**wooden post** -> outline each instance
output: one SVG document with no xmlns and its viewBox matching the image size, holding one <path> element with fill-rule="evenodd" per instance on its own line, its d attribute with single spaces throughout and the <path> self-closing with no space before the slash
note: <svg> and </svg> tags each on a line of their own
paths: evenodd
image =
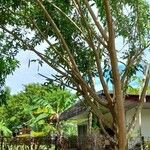
<svg viewBox="0 0 150 150">
<path fill-rule="evenodd" d="M 87 133 L 90 134 L 91 134 L 92 130 L 92 122 L 93 116 L 92 112 L 89 112 L 88 117 L 88 122 Z"/>
</svg>

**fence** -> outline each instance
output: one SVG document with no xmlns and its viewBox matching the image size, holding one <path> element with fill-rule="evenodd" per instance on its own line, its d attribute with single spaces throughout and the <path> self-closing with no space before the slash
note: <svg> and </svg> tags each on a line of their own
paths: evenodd
<svg viewBox="0 0 150 150">
<path fill-rule="evenodd" d="M 47 137 L 49 136 L 45 137 L 38 137 L 34 138 L 18 137 L 12 138 L 4 137 L 0 137 L 0 150 L 51 150 L 51 146 L 52 142 L 51 137 Z"/>
<path fill-rule="evenodd" d="M 61 137 L 53 138 L 49 136 L 41 137 L 30 138 L 22 137 L 9 138 L 5 137 L 0 137 L 0 150 L 54 150 L 54 146 L 55 148 L 55 150 L 102 150 L 106 149 L 109 150 L 113 150 L 115 149 L 112 144 L 111 142 L 107 141 L 105 137 L 93 135 L 88 135 L 90 136 L 79 136 L 81 137 L 74 136 L 67 138 Z M 133 142 L 131 139 L 129 147 L 130 150 L 130 146 L 133 147 L 134 147 L 138 141 L 138 139 L 134 140 Z M 146 145 L 150 145 L 149 143 L 146 143 Z M 107 148 L 104 146 L 108 146 Z M 148 147 L 147 149 L 149 150 Z"/>
<path fill-rule="evenodd" d="M 50 137 L 38 137 L 34 138 L 18 137 L 13 138 L 1 137 L 0 140 L 0 150 L 53 150 L 52 146 L 53 144 L 53 148 L 55 144 L 55 149 L 60 150 L 99 150 L 99 149 L 103 150 L 104 140 L 103 138 L 99 136 L 99 137 L 91 135 L 90 136 L 82 137 L 77 137 L 75 136 L 67 138 L 62 137 L 58 137 L 54 139 L 53 139 Z"/>
</svg>

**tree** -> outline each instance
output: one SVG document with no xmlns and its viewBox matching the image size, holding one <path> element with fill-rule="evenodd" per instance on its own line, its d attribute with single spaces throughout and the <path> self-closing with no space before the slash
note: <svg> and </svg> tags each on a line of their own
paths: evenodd
<svg viewBox="0 0 150 150">
<path fill-rule="evenodd" d="M 7 101 L 9 100 L 10 96 L 10 91 L 9 87 L 3 87 L 3 88 L 0 93 L 0 98 L 1 102 L 0 100 L 0 106 L 5 105 L 7 105 Z M 1 85 L 2 87 L 2 84 Z"/>
<path fill-rule="evenodd" d="M 13 46 L 13 42 L 8 40 L 7 38 L 6 40 L 2 31 L 0 31 L 0 105 L 5 104 L 6 104 L 6 101 L 7 93 L 9 93 L 9 89 L 5 88 L 4 89 L 5 81 L 6 77 L 10 74 L 14 72 L 13 71 L 17 68 L 15 67 L 18 67 L 19 62 L 15 59 L 15 57 L 17 54 L 17 50 L 15 46 L 14 44 Z M 8 50 L 11 46 L 11 51 L 8 51 Z"/>
<path fill-rule="evenodd" d="M 0 131 L 1 135 L 0 133 L 1 137 L 4 136 L 8 136 L 12 134 L 11 130 L 8 129 L 3 121 L 1 121 L 0 124 Z"/>
<path fill-rule="evenodd" d="M 0 27 L 3 31 L 6 37 L 16 42 L 22 49 L 31 51 L 37 54 L 41 60 L 39 62 L 43 61 L 58 72 L 51 81 L 57 82 L 61 85 L 69 87 L 77 91 L 79 95 L 83 96 L 87 104 L 99 119 L 100 124 L 105 134 L 107 134 L 103 127 L 105 124 L 103 115 L 99 107 L 104 107 L 109 110 L 112 116 L 115 129 L 115 143 L 118 149 L 124 150 L 126 145 L 126 127 L 125 120 L 124 103 L 127 86 L 130 82 L 132 76 L 142 69 L 144 62 L 144 54 L 147 54 L 146 50 L 149 48 L 149 4 L 145 1 L 131 1 L 125 0 L 121 1 L 113 0 L 66 0 L 55 0 L 51 1 L 47 0 L 42 1 L 38 0 L 32 1 L 21 1 L 15 0 L 1 2 L 1 9 L 0 14 L 2 19 Z M 149 68 L 148 69 L 139 101 L 139 105 L 138 107 L 140 110 L 143 104 L 150 75 Z M 105 93 L 106 101 L 103 101 L 97 94 L 94 82 L 95 77 L 99 80 Z M 39 51 L 36 46 L 42 43 L 44 40 L 48 45 L 47 47 L 42 49 Z M 113 97 L 110 96 L 109 91 L 110 89 L 107 82 L 112 85 L 113 91 Z M 118 48 L 116 41 L 118 37 L 122 46 Z M 28 35 L 32 32 L 32 36 L 28 37 Z"/>
<path fill-rule="evenodd" d="M 72 94 L 68 91 L 64 89 L 62 89 L 58 86 L 49 84 L 48 85 L 44 85 L 33 83 L 35 84 L 31 84 L 25 85 L 25 89 L 19 93 L 15 95 L 10 95 L 6 105 L 1 106 L 0 109 L 0 116 L 1 120 L 0 120 L 3 124 L 4 121 L 6 127 L 7 127 L 13 131 L 18 127 L 20 127 L 24 124 L 25 124 L 31 127 L 33 131 L 40 132 L 43 134 L 47 134 L 52 130 L 56 130 L 56 125 L 55 127 L 56 122 L 53 126 L 52 122 L 57 120 L 56 116 L 57 116 L 71 105 L 75 100 L 75 98 L 73 94 Z M 54 120 L 49 120 L 52 119 Z M 33 133 L 36 134 L 38 133 Z"/>
<path fill-rule="evenodd" d="M 25 94 L 28 98 L 32 100 L 32 105 L 27 108 L 28 113 L 32 114 L 30 120 L 28 120 L 28 124 L 32 127 L 37 131 L 44 131 L 45 133 L 49 133 L 50 130 L 54 130 L 56 134 L 56 128 L 58 134 L 62 129 L 60 128 L 59 117 L 60 114 L 69 107 L 75 102 L 75 96 L 68 91 L 64 89 L 61 89 L 59 86 L 51 84 L 45 85 L 47 86 L 36 84 L 30 84 L 26 86 L 25 87 Z M 61 124 L 64 125 L 64 124 L 65 123 Z M 35 92 L 36 90 L 36 94 Z"/>
<path fill-rule="evenodd" d="M 4 122 L 2 121 L 0 121 L 0 131 L 1 143 L 0 148 L 3 149 L 3 147 L 4 137 L 9 136 L 12 134 L 11 130 L 10 130 L 6 127 Z"/>
</svg>

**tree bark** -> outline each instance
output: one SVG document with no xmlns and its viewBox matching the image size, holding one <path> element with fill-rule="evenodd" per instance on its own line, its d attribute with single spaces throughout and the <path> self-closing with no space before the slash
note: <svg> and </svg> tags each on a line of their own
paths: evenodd
<svg viewBox="0 0 150 150">
<path fill-rule="evenodd" d="M 121 82 L 119 71 L 118 64 L 117 54 L 115 46 L 115 35 L 113 26 L 113 22 L 110 7 L 109 0 L 104 0 L 104 6 L 106 14 L 106 18 L 108 29 L 109 36 L 108 45 L 109 58 L 110 58 L 112 70 L 113 82 L 114 87 L 115 101 L 116 118 L 117 124 L 118 133 L 117 137 L 118 141 L 118 149 L 121 150 L 125 150 L 126 148 L 126 133 L 125 116 L 124 103 L 122 87 Z"/>
<path fill-rule="evenodd" d="M 89 112 L 88 117 L 88 133 L 90 136 L 92 129 L 92 122 L 93 116 L 92 112 Z"/>
</svg>

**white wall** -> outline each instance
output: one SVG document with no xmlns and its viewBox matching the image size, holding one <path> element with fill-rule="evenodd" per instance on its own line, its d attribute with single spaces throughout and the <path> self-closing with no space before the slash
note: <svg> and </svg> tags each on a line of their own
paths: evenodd
<svg viewBox="0 0 150 150">
<path fill-rule="evenodd" d="M 134 130 L 131 132 L 131 137 L 134 137 L 132 138 L 137 137 L 138 137 L 140 132 L 139 133 L 140 129 L 140 122 L 139 117 L 138 115 L 137 119 Z M 135 112 L 135 109 L 131 109 L 130 111 L 129 109 L 126 113 L 126 124 L 128 128 L 129 124 L 131 121 Z"/>
<path fill-rule="evenodd" d="M 142 136 L 146 137 L 146 138 L 150 137 L 150 108 L 148 109 L 144 109 L 142 110 L 141 119 L 141 130 Z M 128 127 L 129 123 L 131 120 L 135 112 L 135 109 L 132 109 L 126 112 L 126 119 L 127 125 Z M 138 116 L 137 121 L 135 127 L 135 129 L 132 133 L 133 138 L 135 135 L 135 137 L 138 136 L 140 129 L 140 120 Z"/>
<path fill-rule="evenodd" d="M 150 108 L 148 109 L 143 109 L 142 112 L 142 135 L 145 137 L 150 137 Z"/>
</svg>

